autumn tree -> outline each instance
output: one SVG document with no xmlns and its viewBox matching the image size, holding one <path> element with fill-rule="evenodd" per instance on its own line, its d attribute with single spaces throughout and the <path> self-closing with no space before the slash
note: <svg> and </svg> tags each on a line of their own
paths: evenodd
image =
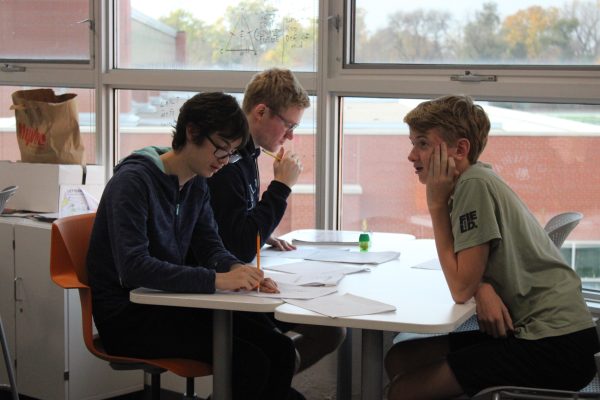
<svg viewBox="0 0 600 400">
<path fill-rule="evenodd" d="M 503 25 L 503 33 L 508 49 L 509 54 L 514 61 L 526 63 L 539 62 L 543 63 L 556 62 L 562 59 L 569 58 L 569 37 L 576 25 L 576 21 L 562 18 L 557 7 L 544 8 L 540 6 L 531 6 L 505 18 Z"/>
</svg>

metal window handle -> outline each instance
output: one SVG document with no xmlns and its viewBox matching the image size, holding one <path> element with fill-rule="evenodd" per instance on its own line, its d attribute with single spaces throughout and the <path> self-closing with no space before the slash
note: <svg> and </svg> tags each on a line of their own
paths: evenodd
<svg viewBox="0 0 600 400">
<path fill-rule="evenodd" d="M 26 67 L 12 64 L 5 64 L 0 67 L 0 71 L 5 72 L 24 72 L 26 71 Z"/>
<path fill-rule="evenodd" d="M 339 14 L 335 14 L 337 15 L 332 15 L 327 17 L 327 20 L 333 22 L 333 25 L 337 32 L 339 33 L 339 32 L 341 25 L 341 19 Z"/>
<path fill-rule="evenodd" d="M 465 71 L 465 73 L 461 75 L 451 75 L 450 78 L 452 81 L 471 82 L 493 82 L 497 81 L 497 75 L 482 75 L 474 74 L 470 71 Z"/>
<path fill-rule="evenodd" d="M 87 18 L 88 19 L 81 20 L 76 22 L 76 24 L 90 23 L 89 24 L 89 29 L 93 31 L 95 26 L 94 21 L 93 19 Z"/>
</svg>

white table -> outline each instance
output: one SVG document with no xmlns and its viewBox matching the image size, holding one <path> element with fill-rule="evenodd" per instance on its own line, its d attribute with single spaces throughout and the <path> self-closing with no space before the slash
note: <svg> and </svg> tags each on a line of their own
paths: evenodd
<svg viewBox="0 0 600 400">
<path fill-rule="evenodd" d="M 371 272 L 348 275 L 340 283 L 339 292 L 348 292 L 392 304 L 397 307 L 396 312 L 334 319 L 284 303 L 278 299 L 263 298 L 234 294 L 190 294 L 170 293 L 140 288 L 131 292 L 130 298 L 133 303 L 214 309 L 213 338 L 213 400 L 227 400 L 231 398 L 232 311 L 273 312 L 278 320 L 289 322 L 363 329 L 362 351 L 363 355 L 362 374 L 362 399 L 369 400 L 381 398 L 383 331 L 401 331 L 423 333 L 439 333 L 452 331 L 473 314 L 475 309 L 474 303 L 456 305 L 452 300 L 441 271 L 416 269 L 409 266 L 437 257 L 433 240 L 414 240 L 414 236 L 404 234 L 376 233 L 371 235 L 372 251 L 395 250 L 402 252 L 399 259 L 373 267 Z M 283 259 L 276 257 L 263 257 L 260 264 L 281 263 Z M 289 240 L 294 237 L 294 231 L 283 237 Z"/>
<path fill-rule="evenodd" d="M 383 331 L 398 331 L 420 333 L 445 333 L 453 331 L 476 312 L 474 301 L 461 305 L 455 304 L 451 297 L 441 270 L 430 270 L 409 268 L 414 265 L 437 257 L 433 240 L 410 240 L 394 241 L 392 237 L 385 241 L 378 241 L 375 233 L 372 250 L 394 250 L 402 252 L 400 258 L 372 268 L 372 272 L 348 275 L 340 282 L 338 293 L 346 292 L 395 305 L 397 309 L 395 312 L 340 318 L 332 318 L 288 304 L 283 304 L 275 309 L 275 318 L 286 322 L 362 329 L 362 400 L 382 399 L 382 386 L 383 362 L 382 357 Z"/>
<path fill-rule="evenodd" d="M 232 311 L 261 312 L 272 312 L 283 302 L 278 299 L 263 298 L 234 294 L 191 294 L 171 293 L 142 288 L 133 290 L 130 294 L 130 300 L 135 303 L 210 309 L 214 310 L 213 323 L 213 390 L 212 399 L 217 400 L 230 400 L 232 395 L 231 374 L 232 350 Z"/>
</svg>

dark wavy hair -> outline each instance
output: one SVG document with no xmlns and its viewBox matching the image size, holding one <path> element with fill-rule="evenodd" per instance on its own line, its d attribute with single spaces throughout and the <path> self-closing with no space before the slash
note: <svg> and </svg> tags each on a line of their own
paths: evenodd
<svg viewBox="0 0 600 400">
<path fill-rule="evenodd" d="M 242 138 L 242 142 L 239 147 L 243 147 L 249 139 L 249 130 L 247 120 L 237 101 L 233 96 L 219 92 L 204 92 L 195 95 L 184 103 L 180 109 L 177 121 L 173 131 L 172 148 L 177 151 L 183 148 L 187 141 L 186 131 L 190 126 L 191 140 L 194 144 L 201 145 L 206 137 L 216 133 L 225 139 L 232 141 Z"/>
</svg>

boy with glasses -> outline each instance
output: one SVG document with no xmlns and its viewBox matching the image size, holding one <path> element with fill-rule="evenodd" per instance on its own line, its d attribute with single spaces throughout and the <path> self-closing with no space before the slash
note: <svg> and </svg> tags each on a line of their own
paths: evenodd
<svg viewBox="0 0 600 400">
<path fill-rule="evenodd" d="M 221 237 L 226 248 L 242 261 L 251 262 L 256 255 L 256 236 L 260 233 L 261 245 L 266 244 L 283 251 L 296 249 L 291 243 L 271 236 L 284 215 L 292 186 L 296 183 L 303 167 L 299 155 L 283 149 L 285 142 L 294 138 L 294 130 L 300 122 L 306 108 L 311 105 L 308 95 L 290 70 L 273 68 L 256 74 L 246 86 L 242 107 L 248 120 L 250 135 L 250 141 L 239 151 L 240 161 L 226 166 L 208 181 L 211 193 L 211 202 Z M 301 333 L 297 335 L 289 334 L 298 339 L 295 344 L 299 352 L 298 369 L 303 370 L 337 348 L 345 336 L 343 328 L 285 324 L 274 320 L 271 315 L 259 315 L 276 329 Z M 261 154 L 261 148 L 275 156 L 273 163 L 274 178 L 259 199 L 260 183 L 257 159 Z"/>
<path fill-rule="evenodd" d="M 246 265 L 224 248 L 213 217 L 206 180 L 235 158 L 237 149 L 245 144 L 249 137 L 247 120 L 234 97 L 220 93 L 201 93 L 187 100 L 181 108 L 173 135 L 172 148 L 147 147 L 128 156 L 115 167 L 115 173 L 107 184 L 97 211 L 87 258 L 87 268 L 93 296 L 93 316 L 104 346 L 109 354 L 147 358 L 189 358 L 212 363 L 212 310 L 136 304 L 129 301 L 130 290 L 143 287 L 176 292 L 213 293 L 217 290 L 251 290 L 260 285 L 261 292 L 277 292 L 274 281 L 263 279 L 263 273 L 253 266 Z M 234 399 L 276 400 L 297 398 L 290 387 L 295 365 L 295 349 L 290 338 L 267 327 L 242 313 L 234 313 L 233 328 L 232 390 Z"/>
</svg>

